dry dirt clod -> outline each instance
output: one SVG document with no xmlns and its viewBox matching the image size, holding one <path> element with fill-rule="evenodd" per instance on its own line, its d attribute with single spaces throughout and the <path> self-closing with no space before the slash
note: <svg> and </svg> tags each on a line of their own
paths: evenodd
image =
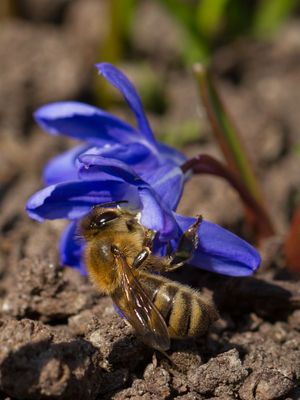
<svg viewBox="0 0 300 400">
<path fill-rule="evenodd" d="M 36 256 L 35 257 L 24 259 L 19 265 L 18 272 L 15 276 L 15 280 L 11 284 L 8 295 L 5 299 L 2 305 L 2 313 L 8 315 L 18 317 L 29 317 L 55 322 L 64 320 L 70 316 L 76 314 L 82 310 L 91 307 L 98 297 L 97 293 L 92 290 L 90 285 L 83 282 L 80 278 L 78 273 L 74 271 L 61 268 L 51 256 L 43 258 Z M 74 276 L 72 280 L 72 273 Z"/>
<path fill-rule="evenodd" d="M 218 388 L 225 385 L 234 388 L 244 381 L 248 374 L 247 369 L 243 366 L 236 348 L 209 360 L 207 363 L 194 370 L 189 370 L 187 377 L 194 390 L 203 395 L 214 394 L 218 393 Z"/>
<path fill-rule="evenodd" d="M 93 321 L 94 318 L 100 319 L 104 317 L 113 316 L 116 312 L 113 306 L 112 301 L 109 297 L 103 297 L 98 300 L 96 305 L 88 309 L 86 309 L 68 318 L 68 327 L 70 328 L 74 335 L 85 335 L 89 332 L 90 328 L 89 324 Z"/>
<path fill-rule="evenodd" d="M 204 398 L 199 394 L 195 392 L 191 392 L 189 393 L 175 397 L 174 400 L 203 400 Z"/>
<path fill-rule="evenodd" d="M 1 344 L 0 353 L 0 390 L 18 399 L 75 399 L 89 400 L 95 398 L 102 383 L 100 363 L 101 355 L 91 344 L 81 339 L 71 339 L 61 334 L 55 333 L 48 327 L 39 322 L 26 319 L 19 321 L 4 319 L 1 323 L 0 340 Z"/>
<path fill-rule="evenodd" d="M 114 400 L 132 399 L 155 400 L 157 399 L 164 400 L 170 399 L 171 392 L 170 383 L 170 376 L 168 372 L 164 369 L 160 367 L 154 367 L 151 363 L 146 370 L 144 374 L 144 379 L 135 379 L 131 387 L 123 390 L 115 394 L 111 399 Z"/>
<path fill-rule="evenodd" d="M 88 332 L 85 337 L 92 345 L 100 351 L 103 356 L 102 367 L 109 372 L 119 368 L 125 368 L 131 371 L 135 369 L 141 361 L 149 357 L 152 352 L 150 348 L 146 346 L 135 336 L 131 327 L 122 320 L 116 313 L 115 315 L 103 316 L 99 319 L 95 317 L 90 323 L 88 327 Z"/>
<path fill-rule="evenodd" d="M 288 378 L 284 376 L 280 373 L 276 371 L 267 369 L 262 371 L 252 373 L 245 381 L 240 390 L 239 389 L 239 394 L 242 400 L 271 400 L 280 399 L 284 396 L 288 394 L 296 385 Z"/>
</svg>

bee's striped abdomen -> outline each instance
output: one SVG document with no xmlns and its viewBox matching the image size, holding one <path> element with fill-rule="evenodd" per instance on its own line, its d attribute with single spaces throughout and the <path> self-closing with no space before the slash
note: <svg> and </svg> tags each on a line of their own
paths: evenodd
<svg viewBox="0 0 300 400">
<path fill-rule="evenodd" d="M 205 333 L 209 327 L 218 317 L 217 311 L 215 309 L 212 305 L 203 301 L 200 297 L 198 293 L 195 293 L 192 299 L 192 308 L 191 312 L 194 318 L 191 318 L 189 330 L 189 336 L 199 336 Z"/>
<path fill-rule="evenodd" d="M 170 337 L 175 338 L 195 337 L 205 333 L 211 323 L 217 319 L 217 313 L 213 305 L 208 302 L 203 301 L 202 296 L 192 289 L 177 282 L 171 281 L 163 277 L 145 273 L 141 273 L 140 280 L 144 289 L 148 292 L 152 301 L 163 317 L 167 325 Z"/>
<path fill-rule="evenodd" d="M 168 323 L 168 327 L 171 337 L 187 337 L 189 332 L 190 322 L 192 317 L 191 312 L 191 297 L 189 293 L 179 288 L 173 300 L 173 305 L 172 312 L 169 319 Z"/>
</svg>

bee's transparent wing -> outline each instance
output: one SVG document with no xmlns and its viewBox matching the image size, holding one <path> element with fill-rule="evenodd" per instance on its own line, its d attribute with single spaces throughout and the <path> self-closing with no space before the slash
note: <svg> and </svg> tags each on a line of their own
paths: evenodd
<svg viewBox="0 0 300 400">
<path fill-rule="evenodd" d="M 126 260 L 125 256 L 119 251 L 119 255 L 115 255 L 116 262 L 121 275 L 121 287 L 113 294 L 112 299 L 118 308 L 135 330 L 138 336 L 140 336 L 142 341 L 151 347 L 161 351 L 166 351 L 170 346 L 170 340 L 168 330 L 165 322 L 162 316 L 134 275 Z"/>
</svg>

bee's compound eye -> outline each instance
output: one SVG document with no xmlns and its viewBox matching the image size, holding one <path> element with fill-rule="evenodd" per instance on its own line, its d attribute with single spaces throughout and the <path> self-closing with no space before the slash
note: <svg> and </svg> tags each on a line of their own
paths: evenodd
<svg viewBox="0 0 300 400">
<path fill-rule="evenodd" d="M 91 222 L 91 227 L 94 228 L 99 228 L 103 227 L 108 223 L 113 220 L 117 219 L 118 217 L 117 213 L 116 213 L 113 211 L 107 211 L 96 217 Z"/>
</svg>

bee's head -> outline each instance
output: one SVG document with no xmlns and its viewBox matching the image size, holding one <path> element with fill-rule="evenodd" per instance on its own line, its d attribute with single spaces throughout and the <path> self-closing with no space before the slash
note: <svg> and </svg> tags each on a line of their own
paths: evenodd
<svg viewBox="0 0 300 400">
<path fill-rule="evenodd" d="M 136 218 L 136 214 L 135 214 L 124 208 L 111 208 L 103 207 L 103 205 L 98 205 L 93 207 L 89 214 L 82 218 L 79 224 L 79 233 L 87 240 L 88 240 L 102 233 L 106 233 L 110 230 L 116 232 L 132 232 L 139 225 Z"/>
</svg>

